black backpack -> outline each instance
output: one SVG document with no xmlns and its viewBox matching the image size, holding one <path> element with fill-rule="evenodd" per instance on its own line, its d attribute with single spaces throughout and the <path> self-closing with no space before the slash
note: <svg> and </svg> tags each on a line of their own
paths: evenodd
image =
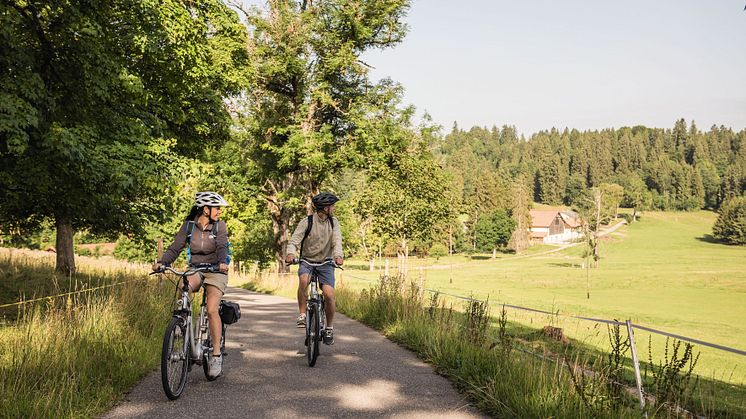
<svg viewBox="0 0 746 419">
<path fill-rule="evenodd" d="M 300 245 L 299 258 L 300 260 L 302 257 L 303 247 L 306 239 L 308 236 L 311 230 L 313 223 L 313 215 L 309 215 L 308 218 L 307 227 L 305 231 L 304 236 L 302 240 Z M 333 232 L 334 226 L 333 221 L 333 217 L 329 217 L 329 219 Z"/>
</svg>

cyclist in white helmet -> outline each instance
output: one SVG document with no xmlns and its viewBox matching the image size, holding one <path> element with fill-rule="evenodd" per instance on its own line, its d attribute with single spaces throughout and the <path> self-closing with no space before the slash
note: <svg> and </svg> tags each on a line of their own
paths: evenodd
<svg viewBox="0 0 746 419">
<path fill-rule="evenodd" d="M 219 272 L 210 272 L 192 275 L 188 278 L 191 291 L 195 292 L 199 290 L 201 279 L 199 275 L 203 275 L 205 287 L 208 319 L 211 334 L 212 342 L 220 342 L 222 333 L 221 320 L 219 314 L 219 304 L 227 286 L 228 278 L 228 234 L 225 222 L 219 220 L 223 207 L 228 206 L 226 199 L 214 192 L 198 192 L 195 196 L 195 203 L 175 237 L 173 242 L 164 253 L 162 258 L 154 264 L 153 270 L 158 271 L 163 266 L 167 266 L 174 262 L 185 246 L 188 246 L 189 264 L 194 265 L 210 264 L 218 267 Z M 222 373 L 222 360 L 219 344 L 214 344 L 212 356 L 208 362 L 208 374 L 215 377 Z"/>
</svg>

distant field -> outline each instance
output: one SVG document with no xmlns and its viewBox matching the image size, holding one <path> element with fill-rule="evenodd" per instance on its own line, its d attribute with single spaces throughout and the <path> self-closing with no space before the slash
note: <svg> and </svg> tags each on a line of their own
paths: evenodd
<svg viewBox="0 0 746 419">
<path fill-rule="evenodd" d="M 709 235 L 717 214 L 703 211 L 691 213 L 645 213 L 640 221 L 620 229 L 602 242 L 600 268 L 590 270 L 590 299 L 586 299 L 586 270 L 581 268 L 582 245 L 546 254 L 551 247 L 533 248 L 530 253 L 540 253 L 530 257 L 502 255 L 496 259 L 472 259 L 462 256 L 443 258 L 439 261 L 410 259 L 410 278 L 416 281 L 422 280 L 427 287 L 449 293 L 478 298 L 489 298 L 493 303 L 493 314 L 497 312 L 497 303 L 505 303 L 570 314 L 621 320 L 630 319 L 635 323 L 710 342 L 746 350 L 746 247 L 735 247 L 714 243 Z M 511 310 L 508 317 L 512 320 L 540 327 L 550 323 L 561 326 L 572 337 L 595 346 L 606 346 L 606 327 L 588 322 Z M 697 346 L 702 353 L 696 372 L 732 383 L 746 384 L 746 357 Z M 366 286 L 381 273 L 349 269 L 342 274 L 346 283 L 356 288 Z M 636 334 L 641 360 L 648 360 L 648 333 L 639 330 Z M 662 357 L 665 338 L 653 336 L 653 358 L 656 362 Z M 350 261 L 349 265 L 362 268 L 363 261 Z M 396 270 L 396 259 L 390 261 L 391 269 Z"/>
</svg>

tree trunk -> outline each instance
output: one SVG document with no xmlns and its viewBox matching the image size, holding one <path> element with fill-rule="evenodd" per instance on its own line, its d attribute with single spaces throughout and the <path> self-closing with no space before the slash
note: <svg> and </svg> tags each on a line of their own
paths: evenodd
<svg viewBox="0 0 746 419">
<path fill-rule="evenodd" d="M 452 255 L 453 253 L 453 225 L 449 226 L 448 248 L 448 255 Z"/>
<path fill-rule="evenodd" d="M 288 240 L 289 220 L 288 212 L 275 196 L 271 196 L 267 198 L 270 217 L 272 221 L 274 242 L 273 244 L 278 273 L 285 273 L 289 272 L 289 267 L 285 264 L 285 260 L 287 249 Z"/>
<path fill-rule="evenodd" d="M 402 247 L 403 251 L 402 260 L 402 271 L 405 278 L 408 274 L 408 260 L 409 254 L 408 243 L 407 239 L 402 239 Z"/>
<path fill-rule="evenodd" d="M 73 232 L 72 223 L 70 217 L 57 215 L 55 216 L 56 234 L 56 271 L 65 275 L 71 275 L 75 273 L 75 261 L 73 239 Z"/>
</svg>

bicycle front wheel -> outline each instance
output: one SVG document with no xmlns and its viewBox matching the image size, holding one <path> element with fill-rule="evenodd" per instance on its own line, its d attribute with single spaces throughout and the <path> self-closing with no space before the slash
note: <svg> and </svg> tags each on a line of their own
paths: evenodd
<svg viewBox="0 0 746 419">
<path fill-rule="evenodd" d="M 187 373 L 189 358 L 187 336 L 187 326 L 182 318 L 178 317 L 173 317 L 166 329 L 163 340 L 161 360 L 161 374 L 164 391 L 170 400 L 175 400 L 179 398 L 185 388 L 187 381 Z"/>
<path fill-rule="evenodd" d="M 308 364 L 311 368 L 315 365 L 319 352 L 320 328 L 320 318 L 318 305 L 314 304 L 308 309 L 306 320 L 306 340 L 307 344 L 306 348 L 306 352 Z"/>
</svg>

